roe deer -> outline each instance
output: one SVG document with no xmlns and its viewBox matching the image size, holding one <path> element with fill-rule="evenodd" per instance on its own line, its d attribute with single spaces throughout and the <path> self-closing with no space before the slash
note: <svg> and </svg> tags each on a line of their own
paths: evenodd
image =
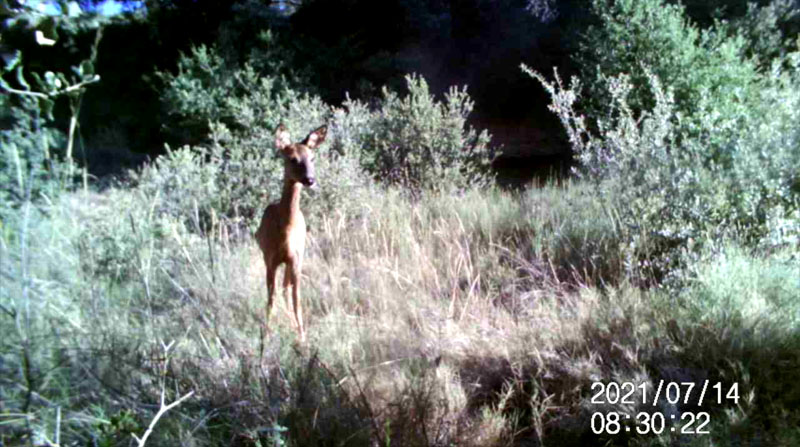
<svg viewBox="0 0 800 447">
<path fill-rule="evenodd" d="M 282 124 L 276 129 L 275 140 L 276 148 L 284 160 L 284 181 L 281 199 L 266 208 L 256 235 L 257 240 L 264 257 L 268 298 L 266 312 L 266 323 L 268 328 L 274 302 L 274 295 L 277 285 L 277 268 L 282 264 L 286 264 L 284 276 L 284 293 L 288 308 L 289 300 L 289 286 L 292 286 L 292 304 L 294 315 L 288 314 L 299 334 L 301 342 L 305 340 L 299 291 L 306 233 L 306 224 L 299 205 L 301 192 L 304 186 L 314 187 L 314 150 L 326 139 L 327 126 L 322 126 L 311 132 L 303 142 L 291 144 L 286 127 Z"/>
</svg>

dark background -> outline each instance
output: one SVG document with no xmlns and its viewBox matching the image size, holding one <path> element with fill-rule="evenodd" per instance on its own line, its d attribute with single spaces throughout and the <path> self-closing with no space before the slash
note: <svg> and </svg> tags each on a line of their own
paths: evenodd
<svg viewBox="0 0 800 447">
<path fill-rule="evenodd" d="M 549 75 L 556 66 L 564 79 L 577 71 L 571 58 L 580 34 L 591 22 L 588 0 L 556 0 L 549 3 L 551 15 L 544 17 L 533 10 L 538 0 L 310 0 L 291 2 L 256 0 L 233 2 L 206 0 L 152 0 L 143 2 L 143 8 L 114 17 L 104 29 L 95 69 L 103 80 L 88 89 L 80 112 L 81 139 L 92 174 L 99 176 L 121 172 L 163 152 L 165 142 L 173 147 L 196 142 L 169 119 L 160 97 L 161 82 L 154 72 L 176 70 L 178 56 L 201 44 L 220 47 L 232 65 L 243 62 L 251 54 L 258 33 L 269 28 L 291 59 L 290 66 L 306 73 L 304 88 L 332 104 L 340 104 L 347 92 L 353 98 L 365 100 L 378 96 L 383 85 L 402 92 L 406 72 L 422 74 L 439 97 L 452 85 L 465 86 L 476 104 L 470 124 L 493 134 L 493 145 L 502 147 L 502 155 L 493 163 L 505 185 L 567 171 L 571 159 L 559 123 L 547 109 L 549 100 L 541 86 L 520 70 L 520 62 Z M 4 35 L 11 46 L 22 49 L 29 70 L 69 66 L 86 56 L 79 51 L 91 46 L 95 31 L 79 32 L 54 47 L 37 46 L 29 32 L 9 30 Z M 710 24 L 719 6 L 731 16 L 745 13 L 746 1 L 686 1 L 689 14 L 699 24 Z"/>
</svg>

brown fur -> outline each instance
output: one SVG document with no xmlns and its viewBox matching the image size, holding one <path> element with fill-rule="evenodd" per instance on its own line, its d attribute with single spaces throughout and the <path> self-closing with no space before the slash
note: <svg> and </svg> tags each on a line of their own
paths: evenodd
<svg viewBox="0 0 800 447">
<path fill-rule="evenodd" d="M 275 140 L 276 146 L 284 161 L 284 183 L 281 199 L 267 207 L 263 215 L 256 237 L 264 257 L 268 295 L 266 314 L 266 322 L 268 327 L 274 304 L 274 294 L 277 287 L 277 267 L 286 263 L 284 278 L 284 292 L 287 302 L 287 314 L 289 302 L 289 286 L 291 289 L 293 314 L 289 318 L 298 331 L 301 341 L 305 341 L 305 335 L 299 291 L 306 233 L 306 225 L 299 203 L 303 186 L 313 186 L 315 182 L 314 176 L 313 151 L 326 139 L 327 127 L 323 126 L 311 132 L 303 142 L 294 144 L 290 143 L 289 135 L 284 126 L 280 125 L 276 131 Z"/>
</svg>

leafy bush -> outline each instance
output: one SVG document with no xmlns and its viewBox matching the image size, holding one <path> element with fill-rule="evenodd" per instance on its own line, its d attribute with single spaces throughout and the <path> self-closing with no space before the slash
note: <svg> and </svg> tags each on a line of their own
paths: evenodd
<svg viewBox="0 0 800 447">
<path fill-rule="evenodd" d="M 31 197 L 37 199 L 43 194 L 52 197 L 60 188 L 58 182 L 63 166 L 54 155 L 58 147 L 63 147 L 64 134 L 52 126 L 41 114 L 37 100 L 27 97 L 18 98 L 19 104 L 15 106 L 4 95 L 0 101 L 4 102 L 0 118 L 11 123 L 9 127 L 0 131 L 0 208 L 0 216 L 5 215 L 8 207 L 21 203 Z"/>
<path fill-rule="evenodd" d="M 689 22 L 682 5 L 669 3 L 662 0 L 593 0 L 592 9 L 599 19 L 599 25 L 590 27 L 585 34 L 577 57 L 579 65 L 583 67 L 582 76 L 590 93 L 590 100 L 585 105 L 594 113 L 601 114 L 607 113 L 611 98 L 606 88 L 608 76 L 629 75 L 633 88 L 627 101 L 635 113 L 654 107 L 655 99 L 648 87 L 648 71 L 655 75 L 674 92 L 676 109 L 683 114 L 684 124 L 690 127 L 696 124 L 696 118 L 707 111 L 702 106 L 711 101 L 722 123 L 745 114 L 749 105 L 757 98 L 757 75 L 755 62 L 745 56 L 747 41 L 722 23 L 713 28 L 701 30 Z M 726 133 L 721 133 L 714 138 L 723 139 Z M 719 141 L 716 145 L 724 145 L 726 141 Z"/>
<path fill-rule="evenodd" d="M 176 115 L 182 116 L 199 126 L 202 121 L 208 129 L 206 144 L 194 149 L 185 148 L 171 152 L 133 176 L 138 185 L 153 194 L 159 191 L 175 199 L 162 202 L 161 212 L 182 217 L 190 228 L 207 227 L 210 219 L 244 220 L 253 226 L 267 204 L 279 198 L 282 188 L 283 161 L 274 149 L 274 131 L 282 122 L 290 130 L 293 141 L 299 141 L 313 129 L 326 122 L 330 127 L 326 144 L 318 149 L 316 159 L 319 188 L 306 196 L 303 207 L 313 226 L 314 214 L 344 210 L 350 215 L 357 215 L 375 191 L 367 173 L 390 184 L 398 184 L 416 189 L 456 190 L 488 183 L 489 136 L 466 127 L 466 118 L 474 106 L 464 90 L 452 89 L 442 103 L 435 101 L 423 79 L 412 75 L 407 78 L 409 95 L 403 99 L 386 89 L 377 110 L 373 111 L 364 103 L 348 99 L 344 104 L 348 111 L 330 108 L 318 98 L 289 88 L 283 79 L 259 74 L 248 63 L 239 69 L 226 69 L 224 59 L 214 50 L 201 47 L 181 59 L 178 75 L 160 74 L 167 83 L 164 98 Z"/>
<path fill-rule="evenodd" d="M 446 95 L 443 103 L 437 102 L 430 92 L 427 84 L 422 77 L 409 74 L 406 78 L 408 95 L 403 98 L 384 87 L 382 102 L 372 118 L 367 134 L 363 136 L 362 162 L 365 168 L 378 179 L 389 184 L 397 184 L 413 189 L 462 190 L 468 187 L 486 185 L 489 180 L 488 169 L 491 159 L 488 145 L 490 137 L 486 131 L 479 134 L 465 123 L 474 106 L 465 89 L 451 88 Z"/>
<path fill-rule="evenodd" d="M 195 228 L 200 221 L 197 217 L 202 211 L 204 218 L 212 210 L 219 212 L 223 209 L 218 185 L 220 172 L 216 165 L 208 161 L 206 151 L 201 148 L 193 149 L 187 146 L 174 150 L 168 149 L 167 153 L 137 172 L 131 172 L 132 180 L 142 194 L 149 198 L 160 214 L 181 217 L 189 228 Z"/>
<path fill-rule="evenodd" d="M 732 29 L 746 37 L 746 48 L 748 56 L 752 56 L 762 68 L 768 69 L 773 61 L 787 56 L 796 46 L 796 41 L 790 36 L 796 36 L 800 28 L 800 6 L 792 0 L 773 0 L 767 5 L 760 8 L 754 3 L 747 3 L 747 13 L 731 22 Z"/>
<path fill-rule="evenodd" d="M 167 125 L 172 133 L 180 142 L 207 143 L 210 130 L 210 123 L 221 122 L 230 126 L 237 122 L 238 102 L 256 90 L 262 95 L 266 94 L 273 100 L 278 101 L 288 93 L 286 84 L 281 83 L 279 78 L 261 77 L 251 65 L 246 64 L 241 67 L 232 66 L 216 49 L 201 45 L 191 49 L 190 55 L 181 55 L 178 61 L 178 73 L 162 72 L 156 73 L 164 85 L 161 98 L 167 113 L 173 121 Z M 260 85 L 263 79 L 270 84 L 265 86 Z"/>
<path fill-rule="evenodd" d="M 236 83 L 235 71 L 231 69 L 220 54 L 212 48 L 201 45 L 191 49 L 190 55 L 181 54 L 178 60 L 178 73 L 174 74 L 167 72 L 156 72 L 165 86 L 162 93 L 162 101 L 167 108 L 167 113 L 187 118 L 200 123 L 219 120 L 230 115 L 227 111 L 225 106 L 226 98 L 240 91 L 233 90 Z"/>
<path fill-rule="evenodd" d="M 6 214 L 7 208 L 45 196 L 51 197 L 73 181 L 75 175 L 73 151 L 80 107 L 86 86 L 98 82 L 100 78 L 94 71 L 94 64 L 102 32 L 97 28 L 89 57 L 70 67 L 71 71 L 40 71 L 43 67 L 25 62 L 21 50 L 10 47 L 4 48 L 3 63 L 0 68 L 0 216 Z M 58 20 L 40 10 L 36 4 L 24 4 L 4 12 L 4 33 L 15 28 L 17 32 L 36 34 L 38 45 L 55 45 L 59 30 L 74 35 L 79 28 L 96 29 L 100 23 L 87 18 L 85 14 L 74 14 Z M 53 113 L 57 102 L 69 104 L 69 123 L 59 122 Z M 76 43 L 68 41 L 64 47 L 75 51 Z M 69 133 L 65 136 L 60 127 L 66 124 Z"/>
<path fill-rule="evenodd" d="M 153 195 L 158 191 L 174 199 L 162 202 L 161 212 L 182 217 L 189 228 L 204 230 L 217 219 L 254 226 L 267 204 L 278 199 L 282 191 L 283 163 L 274 146 L 274 131 L 282 122 L 292 134 L 292 141 L 300 141 L 309 131 L 331 121 L 328 143 L 317 149 L 318 190 L 305 196 L 303 207 L 312 222 L 315 214 L 345 207 L 356 207 L 365 202 L 369 180 L 359 166 L 357 151 L 342 152 L 340 148 L 342 139 L 337 131 L 347 118 L 340 113 L 338 119 L 320 99 L 289 88 L 282 78 L 261 75 L 247 63 L 241 69 L 221 69 L 226 64 L 216 51 L 200 47 L 182 59 L 180 73 L 176 75 L 161 74 L 169 83 L 163 99 L 173 105 L 171 110 L 198 126 L 203 122 L 207 130 L 203 146 L 172 151 L 138 173 L 133 173 L 134 182 Z"/>
<path fill-rule="evenodd" d="M 588 130 L 585 118 L 575 111 L 575 102 L 580 94 L 580 84 L 575 78 L 570 88 L 565 88 L 558 77 L 552 85 L 538 74 L 532 73 L 546 86 L 553 98 L 552 109 L 559 115 L 589 179 L 593 179 L 608 199 L 616 204 L 635 246 L 661 240 L 671 247 L 734 235 L 748 242 L 775 245 L 797 242 L 800 234 L 800 202 L 797 173 L 792 167 L 800 162 L 800 133 L 796 123 L 799 97 L 791 87 L 775 87 L 764 92 L 762 107 L 773 109 L 767 122 L 766 113 L 749 117 L 754 128 L 748 133 L 743 132 L 727 147 L 729 158 L 722 160 L 710 157 L 705 139 L 687 138 L 676 123 L 680 117 L 671 92 L 662 87 L 657 77 L 650 75 L 650 90 L 656 98 L 656 107 L 636 117 L 628 104 L 628 95 L 633 87 L 626 75 L 609 79 L 608 90 L 612 96 L 611 111 L 605 118 L 597 120 L 597 135 Z M 713 118 L 702 118 L 703 132 L 714 133 Z"/>
<path fill-rule="evenodd" d="M 796 359 L 799 345 L 800 303 L 797 299 L 800 293 L 800 267 L 794 248 L 776 250 L 770 254 L 753 256 L 752 251 L 727 241 L 710 250 L 703 250 L 697 262 L 693 263 L 687 273 L 693 279 L 678 298 L 679 306 L 671 305 L 672 330 L 670 335 L 679 343 L 682 361 L 688 364 L 704 364 L 721 377 L 740 384 L 740 395 L 749 397 L 738 411 L 751 414 L 750 418 L 734 417 L 731 421 L 737 432 L 762 431 L 761 424 L 796 426 L 799 418 L 785 409 L 794 407 L 793 401 L 797 399 L 800 376 L 797 368 L 786 369 L 776 365 L 775 359 Z M 797 433 L 786 432 L 776 444 L 797 445 Z M 782 413 L 786 415 L 771 421 L 770 415 Z M 774 428 L 776 434 L 783 430 Z"/>
<path fill-rule="evenodd" d="M 743 322 L 756 322 L 765 315 L 773 316 L 772 323 L 786 325 L 787 332 L 795 332 L 800 322 L 800 303 L 796 298 L 800 293 L 800 264 L 790 250 L 780 250 L 765 257 L 754 257 L 740 247 L 727 245 L 718 250 L 706 250 L 699 262 L 691 267 L 696 278 L 687 294 L 694 295 L 691 305 L 696 306 L 696 315 L 700 318 L 713 316 L 719 321 L 739 320 Z"/>
<path fill-rule="evenodd" d="M 676 246 L 695 246 L 732 234 L 747 244 L 778 245 L 797 242 L 800 235 L 800 179 L 794 166 L 800 163 L 800 131 L 797 108 L 800 103 L 800 53 L 791 53 L 772 62 L 770 71 L 758 71 L 756 62 L 745 55 L 748 42 L 723 24 L 702 33 L 688 23 L 680 6 L 668 5 L 659 0 L 609 2 L 598 0 L 593 3 L 602 24 L 590 31 L 593 59 L 601 62 L 589 82 L 589 93 L 601 92 L 602 103 L 595 97 L 589 99 L 591 114 L 588 118 L 577 111 L 582 85 L 576 78 L 567 89 L 558 78 L 552 83 L 522 66 L 545 86 L 553 100 L 551 108 L 560 118 L 584 171 L 617 206 L 634 247 L 641 253 L 655 248 L 663 262 L 675 262 Z"/>
</svg>

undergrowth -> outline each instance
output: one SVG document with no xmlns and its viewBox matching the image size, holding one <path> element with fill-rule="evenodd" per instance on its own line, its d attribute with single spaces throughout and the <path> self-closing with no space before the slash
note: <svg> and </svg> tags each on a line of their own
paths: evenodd
<svg viewBox="0 0 800 447">
<path fill-rule="evenodd" d="M 31 211 L 27 255 L 8 229 L 3 239 L 3 391 L 3 443 L 40 443 L 58 431 L 63 444 L 123 445 L 144 431 L 155 414 L 163 380 L 168 402 L 194 390 L 194 395 L 160 419 L 147 445 L 274 445 L 279 440 L 287 445 L 484 445 L 563 444 L 656 445 L 670 438 L 598 435 L 590 429 L 595 411 L 649 411 L 648 406 L 591 403 L 593 382 L 642 384 L 651 394 L 660 380 L 739 384 L 739 403 L 706 404 L 713 419 L 712 435 L 693 438 L 699 445 L 726 445 L 729 440 L 767 439 L 786 446 L 795 438 L 798 352 L 798 263 L 789 253 L 753 254 L 731 245 L 709 250 L 693 269 L 691 283 L 681 292 L 641 288 L 628 267 L 630 255 L 613 216 L 584 184 L 570 184 L 563 188 L 548 187 L 516 195 L 495 190 L 453 196 L 431 194 L 415 201 L 391 189 L 378 191 L 356 211 L 336 210 L 319 216 L 310 230 L 304 277 L 309 343 L 298 345 L 287 319 L 281 318 L 275 332 L 263 333 L 264 271 L 260 255 L 247 230 L 219 224 L 201 231 L 156 210 L 164 199 L 137 189 L 73 194 Z M 23 287 L 28 289 L 28 308 L 12 305 Z M 167 365 L 160 344 L 175 341 Z M 21 222 L 8 222 L 6 228 L 20 228 Z"/>
</svg>

